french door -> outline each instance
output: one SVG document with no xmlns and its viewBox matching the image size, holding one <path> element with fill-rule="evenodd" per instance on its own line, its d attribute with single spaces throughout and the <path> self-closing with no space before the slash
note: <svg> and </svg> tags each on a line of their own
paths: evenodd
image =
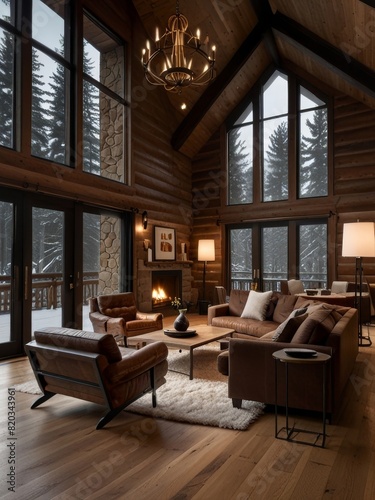
<svg viewBox="0 0 375 500">
<path fill-rule="evenodd" d="M 111 293 L 130 289 L 124 278 L 131 275 L 131 217 L 127 214 L 90 207 L 67 200 L 0 190 L 0 357 L 7 357 L 23 353 L 23 347 L 33 336 L 33 331 L 46 326 L 62 326 L 92 330 L 88 315 L 88 298 L 99 293 Z"/>
<path fill-rule="evenodd" d="M 326 219 L 308 219 L 302 220 L 279 221 L 235 226 L 228 228 L 229 283 L 226 285 L 230 288 L 250 290 L 254 282 L 263 290 L 281 290 L 281 280 L 296 278 L 303 280 L 305 288 L 314 287 L 325 287 L 327 283 L 328 255 L 328 228 Z"/>
</svg>

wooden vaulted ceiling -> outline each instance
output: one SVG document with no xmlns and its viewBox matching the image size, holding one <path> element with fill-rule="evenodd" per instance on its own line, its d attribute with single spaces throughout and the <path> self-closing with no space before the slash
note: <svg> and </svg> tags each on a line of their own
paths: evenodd
<svg viewBox="0 0 375 500">
<path fill-rule="evenodd" d="M 169 93 L 170 103 L 181 116 L 181 121 L 172 138 L 173 147 L 191 158 L 195 156 L 232 110 L 239 104 L 262 74 L 271 65 L 284 69 L 290 69 L 339 93 L 347 94 L 375 109 L 375 0 L 211 0 L 180 0 L 180 10 L 188 19 L 190 29 L 195 30 L 198 26 L 202 33 L 209 33 L 210 40 L 217 45 L 217 77 L 208 87 L 183 89 L 181 95 Z M 149 37 L 153 39 L 156 25 L 160 28 L 166 26 L 167 20 L 175 12 L 176 0 L 132 0 Z M 180 110 L 180 106 L 183 101 L 188 106 L 184 115 Z"/>
</svg>

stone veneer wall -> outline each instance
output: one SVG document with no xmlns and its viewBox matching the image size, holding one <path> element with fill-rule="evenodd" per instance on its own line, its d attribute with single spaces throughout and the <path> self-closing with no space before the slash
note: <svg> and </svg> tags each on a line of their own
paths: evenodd
<svg viewBox="0 0 375 500">
<path fill-rule="evenodd" d="M 104 294 L 119 293 L 119 273 L 121 260 L 120 257 L 120 219 L 116 217 L 101 216 L 100 233 L 100 266 L 98 290 L 98 294 Z"/>
<path fill-rule="evenodd" d="M 123 117 L 123 106 L 115 100 L 100 92 L 101 140 L 101 176 L 120 182 L 124 182 Z M 102 216 L 100 227 L 100 266 L 98 290 L 99 294 L 119 293 L 120 245 L 120 222 L 118 218 Z M 123 96 L 123 78 L 124 56 L 123 47 L 118 47 L 105 53 L 101 53 L 100 66 L 100 75 L 101 83 L 119 95 Z"/>
<path fill-rule="evenodd" d="M 124 182 L 125 177 L 124 166 L 124 129 L 123 125 L 124 119 L 123 113 L 124 107 L 115 100 L 100 92 L 101 140 L 101 176 L 120 182 Z M 124 52 L 121 46 L 105 53 L 101 53 L 100 66 L 100 75 L 101 83 L 120 96 L 124 96 L 123 81 Z"/>
</svg>

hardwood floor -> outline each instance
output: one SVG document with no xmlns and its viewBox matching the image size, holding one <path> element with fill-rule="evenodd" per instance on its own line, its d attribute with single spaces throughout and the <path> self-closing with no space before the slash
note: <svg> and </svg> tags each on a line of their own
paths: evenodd
<svg viewBox="0 0 375 500">
<path fill-rule="evenodd" d="M 328 437 L 325 449 L 290 443 L 274 438 L 274 414 L 269 410 L 245 431 L 235 431 L 152 419 L 125 412 L 114 419 L 104 430 L 95 431 L 95 425 L 103 413 L 103 407 L 59 395 L 36 410 L 29 410 L 35 395 L 16 393 L 15 473 L 16 479 L 16 494 L 7 491 L 10 466 L 7 459 L 12 458 L 7 422 L 8 388 L 33 378 L 28 360 L 24 358 L 3 361 L 0 365 L 1 431 L 0 463 L 1 467 L 0 498 L 37 499 L 159 499 L 287 499 L 375 499 L 375 346 L 360 349 L 352 379 L 347 387 L 339 420 L 335 425 L 328 425 Z M 320 419 L 298 416 L 299 421 L 312 427 L 320 425 Z M 203 322 L 204 316 L 194 316 L 191 325 Z M 371 328 L 371 335 L 375 344 L 375 328 Z"/>
</svg>

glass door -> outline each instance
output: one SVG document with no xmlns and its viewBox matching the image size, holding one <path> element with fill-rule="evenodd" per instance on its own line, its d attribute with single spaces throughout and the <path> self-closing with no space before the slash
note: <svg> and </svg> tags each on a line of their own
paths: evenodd
<svg viewBox="0 0 375 500">
<path fill-rule="evenodd" d="M 20 286 L 20 269 L 21 265 L 19 247 L 17 253 L 16 242 L 19 238 L 16 229 L 15 221 L 19 200 L 14 196 L 0 192 L 0 357 L 6 357 L 11 356 L 18 352 L 22 349 L 22 339 L 20 333 L 22 324 Z"/>
<path fill-rule="evenodd" d="M 31 269 L 25 269 L 27 275 L 31 274 L 31 328 L 32 332 L 43 326 L 62 326 L 64 299 L 63 291 L 64 287 L 65 266 L 64 261 L 65 252 L 64 243 L 65 215 L 63 211 L 33 206 L 32 211 L 32 248 Z"/>
<path fill-rule="evenodd" d="M 75 237 L 74 218 L 74 203 L 68 200 L 63 200 L 40 195 L 26 195 L 24 198 L 22 242 L 23 250 L 23 295 L 22 299 L 23 321 L 23 340 L 25 344 L 33 337 L 33 333 L 39 328 L 48 327 L 74 326 L 74 282 L 73 278 L 74 262 L 74 241 Z"/>
</svg>

